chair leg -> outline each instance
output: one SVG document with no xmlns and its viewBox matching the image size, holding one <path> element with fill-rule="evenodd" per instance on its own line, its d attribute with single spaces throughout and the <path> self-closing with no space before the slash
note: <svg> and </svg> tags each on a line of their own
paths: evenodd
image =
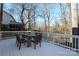
<svg viewBox="0 0 79 59">
<path fill-rule="evenodd" d="M 18 48 L 18 42 L 16 40 L 16 44 Z"/>
<path fill-rule="evenodd" d="M 36 49 L 36 44 L 34 42 L 34 49 Z"/>
<path fill-rule="evenodd" d="M 19 44 L 20 43 L 17 43 L 17 48 Z"/>
<path fill-rule="evenodd" d="M 25 43 L 24 41 L 24 45 L 25 47 Z"/>
<path fill-rule="evenodd" d="M 16 43 L 17 45 L 17 41 L 16 39 Z"/>
<path fill-rule="evenodd" d="M 19 51 L 21 47 L 21 43 L 19 43 Z"/>
<path fill-rule="evenodd" d="M 40 48 L 41 46 L 41 41 L 40 43 Z"/>
</svg>

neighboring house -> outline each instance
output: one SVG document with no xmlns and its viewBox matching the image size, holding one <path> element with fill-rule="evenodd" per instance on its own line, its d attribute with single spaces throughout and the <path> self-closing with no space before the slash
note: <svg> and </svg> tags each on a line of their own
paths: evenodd
<svg viewBox="0 0 79 59">
<path fill-rule="evenodd" d="M 3 11 L 3 17 L 2 24 L 8 24 L 12 21 L 16 23 L 16 22 L 13 16 L 7 12 L 5 11 Z"/>
<path fill-rule="evenodd" d="M 18 22 L 16 22 L 13 16 L 7 12 L 3 10 L 2 17 L 1 27 L 1 31 L 21 31 L 22 29 L 22 24 Z M 0 36 L 0 37 L 4 38 L 2 37 L 9 37 L 15 35 L 12 33 L 1 33 Z"/>
<path fill-rule="evenodd" d="M 3 14 L 2 25 L 2 31 L 18 31 L 22 30 L 21 27 L 22 24 L 18 22 L 16 22 L 13 16 L 7 12 L 3 10 Z"/>
</svg>

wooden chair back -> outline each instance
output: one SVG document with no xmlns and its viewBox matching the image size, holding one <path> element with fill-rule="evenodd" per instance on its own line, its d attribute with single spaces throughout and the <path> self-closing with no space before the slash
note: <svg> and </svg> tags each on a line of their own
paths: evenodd
<svg viewBox="0 0 79 59">
<path fill-rule="evenodd" d="M 42 34 L 40 33 L 35 33 L 35 41 L 38 45 L 39 41 L 40 43 L 41 41 Z"/>
</svg>

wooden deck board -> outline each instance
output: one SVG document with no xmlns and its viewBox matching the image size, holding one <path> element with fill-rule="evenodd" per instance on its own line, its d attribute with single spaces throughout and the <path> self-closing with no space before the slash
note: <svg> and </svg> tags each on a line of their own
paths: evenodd
<svg viewBox="0 0 79 59">
<path fill-rule="evenodd" d="M 46 42 L 42 42 L 42 44 L 41 49 L 38 45 L 35 51 L 34 46 L 33 42 L 31 47 L 27 48 L 27 44 L 24 46 L 23 44 L 20 50 L 18 48 L 17 49 L 16 42 L 15 38 L 12 39 L 2 40 L 0 42 L 0 56 L 51 56 L 58 55 L 56 56 L 63 55 L 69 56 L 73 56 L 77 55 L 75 56 L 79 55 L 79 53 L 77 53 L 71 50 L 66 49 L 55 45 L 51 43 Z"/>
</svg>

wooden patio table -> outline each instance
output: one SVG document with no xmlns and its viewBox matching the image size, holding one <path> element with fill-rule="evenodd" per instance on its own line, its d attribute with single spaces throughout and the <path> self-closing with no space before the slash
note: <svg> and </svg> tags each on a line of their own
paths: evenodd
<svg viewBox="0 0 79 59">
<path fill-rule="evenodd" d="M 36 35 L 28 34 L 23 34 L 24 36 L 28 38 L 27 41 L 27 47 L 31 47 L 31 39 L 33 38 L 34 40 L 35 36 Z"/>
</svg>

